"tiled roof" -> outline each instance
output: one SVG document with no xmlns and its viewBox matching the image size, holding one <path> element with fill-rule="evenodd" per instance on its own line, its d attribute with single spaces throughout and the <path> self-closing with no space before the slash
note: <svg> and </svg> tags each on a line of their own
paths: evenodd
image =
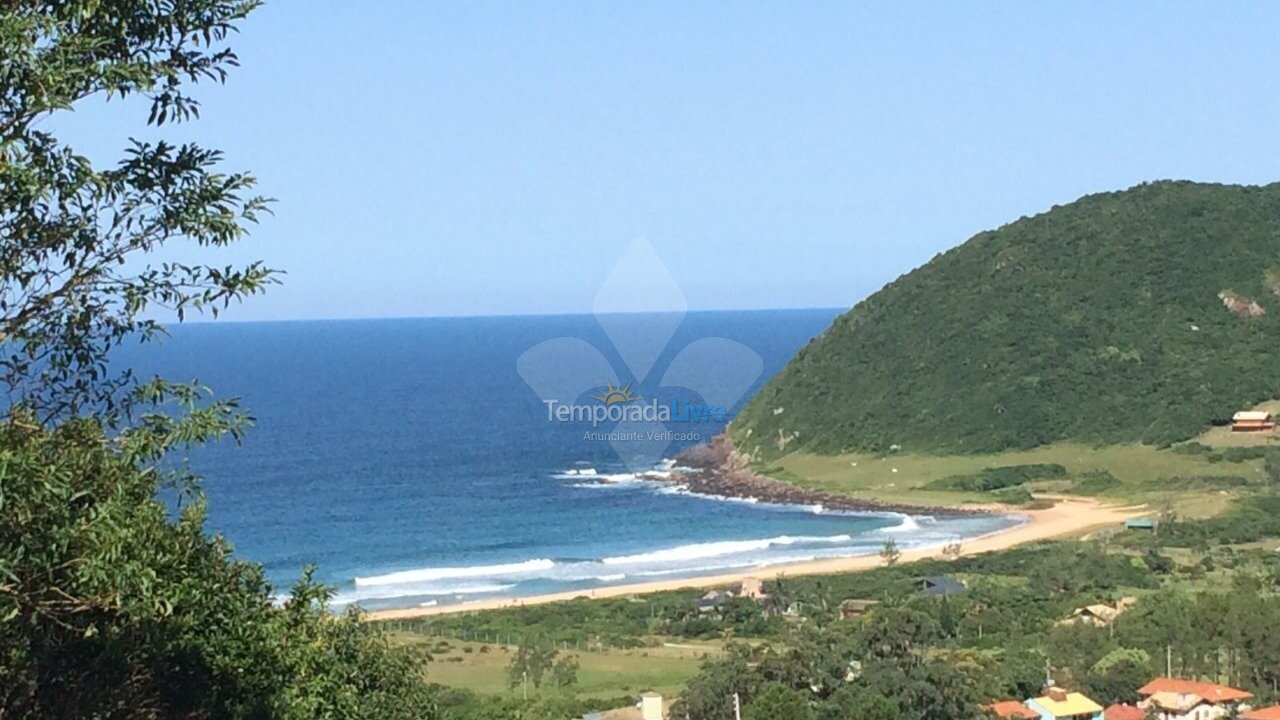
<svg viewBox="0 0 1280 720">
<path fill-rule="evenodd" d="M 1231 687 L 1210 683 L 1191 680 L 1172 678 L 1157 678 L 1138 690 L 1141 695 L 1150 696 L 1160 693 L 1169 693 L 1195 695 L 1210 703 L 1215 704 L 1240 701 L 1252 697 L 1251 693 Z"/>
<path fill-rule="evenodd" d="M 1133 705 L 1121 704 L 1114 704 L 1104 710 L 1104 720 L 1145 720 L 1146 716 L 1146 711 Z"/>
<path fill-rule="evenodd" d="M 986 707 L 1001 718 L 1016 720 L 1037 720 L 1040 716 L 1021 702 L 1014 700 L 1009 700 L 990 704 Z"/>
<path fill-rule="evenodd" d="M 1080 693 L 1073 693 L 1065 694 L 1065 699 L 1060 701 L 1047 696 L 1035 698 L 1034 702 L 1050 712 L 1055 717 L 1069 717 L 1073 716 L 1095 714 L 1103 711 L 1102 707 L 1092 700 Z"/>
<path fill-rule="evenodd" d="M 1240 720 L 1280 720 L 1280 705 L 1276 705 L 1247 712 L 1240 715 Z"/>
</svg>

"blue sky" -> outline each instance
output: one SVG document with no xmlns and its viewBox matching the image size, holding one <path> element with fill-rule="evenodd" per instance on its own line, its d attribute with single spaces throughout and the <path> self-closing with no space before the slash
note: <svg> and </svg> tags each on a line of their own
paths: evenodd
<svg viewBox="0 0 1280 720">
<path fill-rule="evenodd" d="M 225 148 L 230 169 L 251 169 L 279 204 L 250 240 L 217 261 L 260 258 L 288 271 L 284 285 L 230 313 L 234 319 L 262 319 L 589 312 L 597 290 L 632 240 L 644 237 L 656 247 L 693 309 L 846 306 L 975 233 L 1095 192 L 1166 178 L 1255 184 L 1280 180 L 1280 42 L 1280 3 L 1098 3 L 539 3 L 349 2 L 274 0 L 248 20 L 234 43 L 243 64 L 226 86 L 203 90 L 204 119 L 163 134 Z M 55 124 L 93 158 L 106 159 L 130 136 L 151 137 L 138 105 L 93 103 Z"/>
</svg>

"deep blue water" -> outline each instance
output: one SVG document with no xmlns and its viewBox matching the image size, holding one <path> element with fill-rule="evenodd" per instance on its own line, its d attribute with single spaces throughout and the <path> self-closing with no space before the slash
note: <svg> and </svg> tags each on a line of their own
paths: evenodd
<svg viewBox="0 0 1280 720">
<path fill-rule="evenodd" d="M 223 443 L 199 450 L 191 460 L 205 479 L 211 529 L 226 534 L 241 556 L 263 563 L 270 579 L 285 590 L 307 563 L 318 565 L 320 577 L 338 587 L 339 602 L 358 601 L 369 607 L 459 602 L 494 595 L 532 594 L 711 572 L 728 568 L 876 551 L 891 531 L 905 547 L 991 531 L 1010 521 L 992 518 L 952 520 L 830 513 L 694 497 L 646 480 L 638 471 L 667 467 L 658 461 L 719 431 L 722 422 L 668 423 L 683 438 L 655 451 L 634 453 L 587 435 L 588 424 L 550 422 L 546 406 L 516 370 L 521 354 L 545 340 L 570 337 L 600 349 L 614 374 L 583 383 L 627 385 L 645 401 L 701 400 L 696 392 L 660 388 L 658 380 L 684 347 L 711 336 L 736 341 L 760 356 L 758 386 L 835 317 L 835 310 L 688 313 L 646 377 L 637 381 L 594 316 L 578 316 L 195 324 L 177 327 L 163 344 L 127 348 L 120 360 L 174 380 L 198 380 L 225 396 L 239 397 L 257 419 L 244 444 Z M 737 356 L 726 361 L 695 356 L 704 384 L 741 374 L 750 363 Z M 666 321 L 637 315 L 621 324 L 641 335 Z M 563 370 L 581 373 L 583 368 L 566 359 Z M 576 398 L 590 404 L 592 390 Z"/>
</svg>

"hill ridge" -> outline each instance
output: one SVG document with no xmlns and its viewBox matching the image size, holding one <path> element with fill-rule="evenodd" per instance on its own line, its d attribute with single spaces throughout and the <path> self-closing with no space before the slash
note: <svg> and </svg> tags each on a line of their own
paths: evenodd
<svg viewBox="0 0 1280 720">
<path fill-rule="evenodd" d="M 729 428 L 736 447 L 763 457 L 799 449 L 822 453 L 861 451 L 981 452 L 1030 447 L 1057 441 L 1170 443 L 1193 436 L 1234 411 L 1280 395 L 1280 370 L 1271 359 L 1280 334 L 1280 183 L 1253 187 L 1159 180 L 1121 191 L 1094 194 L 976 235 L 900 277 L 844 313 L 756 394 Z"/>
</svg>

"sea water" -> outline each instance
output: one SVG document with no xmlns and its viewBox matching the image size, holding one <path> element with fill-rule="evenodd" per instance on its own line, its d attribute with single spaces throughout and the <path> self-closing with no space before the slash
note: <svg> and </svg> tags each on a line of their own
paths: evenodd
<svg viewBox="0 0 1280 720">
<path fill-rule="evenodd" d="M 702 417 L 672 425 L 672 440 L 640 465 L 580 423 L 553 422 L 543 401 L 517 369 L 522 353 L 550 339 L 572 337 L 599 349 L 616 374 L 586 384 L 628 386 L 641 399 L 696 399 L 696 394 L 660 387 L 656 380 L 687 345 L 709 337 L 739 343 L 761 359 L 755 389 L 835 318 L 837 310 L 694 312 L 682 317 L 645 378 L 636 378 L 616 346 L 618 323 L 607 334 L 593 315 L 192 324 L 175 327 L 167 341 L 123 348 L 116 361 L 172 380 L 201 382 L 222 397 L 238 397 L 256 421 L 241 445 L 225 441 L 197 450 L 190 458 L 209 500 L 209 529 L 226 535 L 240 557 L 259 562 L 282 593 L 309 563 L 336 589 L 335 603 L 377 608 L 459 603 L 485 598 L 522 596 L 719 573 L 773 564 L 873 553 L 891 536 L 903 548 L 936 545 L 1001 529 L 1016 521 L 1001 517 L 942 518 L 844 512 L 694 496 L 661 481 L 679 450 L 708 439 L 723 427 L 723 418 Z M 643 316 L 634 317 L 637 328 L 653 325 Z"/>
</svg>

